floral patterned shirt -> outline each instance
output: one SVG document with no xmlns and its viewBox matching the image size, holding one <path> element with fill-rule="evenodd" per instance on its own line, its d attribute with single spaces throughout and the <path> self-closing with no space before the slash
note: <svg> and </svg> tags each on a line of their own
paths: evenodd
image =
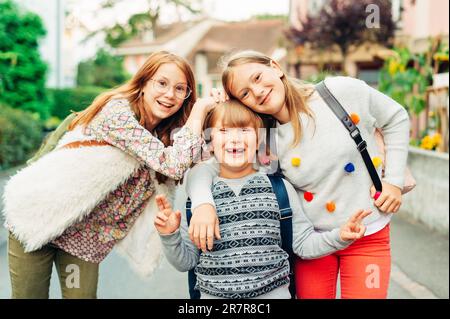
<svg viewBox="0 0 450 319">
<path fill-rule="evenodd" d="M 124 238 L 145 207 L 149 199 L 155 191 L 154 181 L 151 177 L 151 169 L 174 179 L 181 179 L 185 172 L 201 153 L 202 139 L 185 126 L 174 135 L 173 145 L 168 147 L 140 125 L 131 109 L 127 99 L 117 99 L 109 102 L 84 129 L 84 133 L 88 138 L 106 142 L 126 152 L 141 162 L 142 166 L 123 184 L 113 191 L 101 202 L 96 206 L 90 214 L 81 221 L 69 227 L 61 236 L 54 240 L 52 244 L 72 255 L 89 262 L 98 263 L 102 261 L 113 248 L 116 242 Z"/>
</svg>

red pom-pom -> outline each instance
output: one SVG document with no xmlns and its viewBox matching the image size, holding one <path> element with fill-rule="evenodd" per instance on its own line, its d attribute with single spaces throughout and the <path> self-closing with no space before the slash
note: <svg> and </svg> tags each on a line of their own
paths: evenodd
<svg viewBox="0 0 450 319">
<path fill-rule="evenodd" d="M 307 202 L 311 202 L 313 200 L 314 196 L 313 194 L 309 192 L 305 192 L 304 194 L 304 198 Z"/>
</svg>

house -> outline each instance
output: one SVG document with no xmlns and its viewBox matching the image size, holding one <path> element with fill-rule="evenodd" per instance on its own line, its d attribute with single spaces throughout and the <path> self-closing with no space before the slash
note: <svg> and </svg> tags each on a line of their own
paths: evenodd
<svg viewBox="0 0 450 319">
<path fill-rule="evenodd" d="M 220 87 L 221 83 L 221 59 L 230 53 L 242 50 L 250 49 L 258 51 L 270 56 L 280 63 L 283 64 L 286 53 L 283 43 L 284 40 L 283 31 L 286 26 L 284 21 L 280 20 L 251 20 L 249 21 L 222 23 L 214 26 L 210 29 L 194 48 L 187 57 L 195 69 L 196 78 L 199 83 L 199 93 L 208 92 L 213 87 Z"/>
<path fill-rule="evenodd" d="M 396 43 L 403 43 L 409 46 L 414 52 L 427 50 L 429 44 L 427 39 L 431 36 L 444 35 L 448 43 L 449 4 L 448 0 L 392 0 L 392 11 L 393 19 L 398 22 L 398 29 L 396 33 Z M 307 78 L 317 73 L 321 70 L 340 72 L 343 59 L 341 53 L 330 50 L 322 52 L 312 49 L 308 45 L 291 47 L 288 52 L 289 69 L 291 74 L 298 77 Z M 347 59 L 356 66 L 355 75 L 371 84 L 376 86 L 379 70 L 383 64 L 384 58 L 389 54 L 389 50 L 379 45 L 369 43 L 359 47 Z M 290 25 L 296 29 L 300 29 L 307 16 L 318 14 L 322 8 L 330 0 L 291 0 L 289 17 Z"/>
<path fill-rule="evenodd" d="M 157 37 L 150 33 L 128 41 L 115 50 L 116 55 L 124 56 L 125 69 L 132 74 L 140 67 L 151 53 L 160 50 L 167 50 L 186 58 L 193 67 L 198 86 L 197 88 L 199 96 L 205 95 L 210 89 L 221 85 L 221 70 L 219 65 L 222 57 L 230 52 L 247 49 L 252 49 L 265 53 L 281 63 L 285 60 L 286 52 L 283 47 L 284 41 L 283 30 L 287 27 L 284 20 L 254 20 L 235 22 L 226 22 L 207 19 L 196 21 L 178 23 L 162 27 L 157 32 Z"/>
<path fill-rule="evenodd" d="M 410 49 L 416 53 L 423 52 L 427 50 L 429 46 L 429 37 L 441 36 L 446 43 L 448 43 L 449 35 L 449 0 L 395 0 L 400 8 L 400 28 L 397 35 L 397 41 L 407 44 Z"/>
<path fill-rule="evenodd" d="M 217 21 L 211 20 L 202 20 L 198 21 L 181 22 L 163 26 L 158 26 L 156 32 L 149 31 L 124 43 L 114 50 L 114 54 L 124 57 L 124 64 L 125 68 L 130 74 L 134 74 L 145 61 L 151 53 L 162 50 L 166 50 L 178 55 L 185 57 L 190 53 L 201 39 Z"/>
</svg>

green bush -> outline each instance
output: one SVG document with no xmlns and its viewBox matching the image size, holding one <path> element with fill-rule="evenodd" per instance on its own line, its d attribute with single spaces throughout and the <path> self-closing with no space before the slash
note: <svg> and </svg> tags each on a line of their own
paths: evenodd
<svg viewBox="0 0 450 319">
<path fill-rule="evenodd" d="M 110 88 L 120 85 L 126 81 L 131 77 L 124 68 L 123 57 L 116 56 L 112 55 L 104 49 L 100 49 L 94 58 L 79 63 L 77 75 L 77 86 L 92 86 Z"/>
<path fill-rule="evenodd" d="M 58 119 L 63 119 L 69 115 L 73 111 L 78 112 L 83 110 L 92 103 L 96 96 L 105 91 L 105 88 L 91 87 L 76 87 L 78 88 L 56 89 L 49 89 L 48 92 L 49 98 L 52 104 L 51 115 L 60 118 Z"/>
<path fill-rule="evenodd" d="M 46 33 L 43 22 L 39 16 L 33 13 L 23 10 L 15 1 L 9 0 L 0 0 L 0 100 L 11 107 L 39 114 L 41 119 L 47 119 L 49 115 L 49 105 L 45 91 L 47 67 L 40 54 L 39 47 L 39 41 L 44 37 Z"/>
<path fill-rule="evenodd" d="M 0 169 L 6 169 L 24 163 L 29 157 L 39 146 L 43 138 L 42 126 L 37 117 L 30 114 L 30 113 L 8 107 L 0 104 Z"/>
</svg>

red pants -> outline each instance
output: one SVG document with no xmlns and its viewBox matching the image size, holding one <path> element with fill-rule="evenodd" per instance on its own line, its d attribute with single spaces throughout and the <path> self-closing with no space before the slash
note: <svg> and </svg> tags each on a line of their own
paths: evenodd
<svg viewBox="0 0 450 319">
<path fill-rule="evenodd" d="M 312 260 L 304 260 L 297 258 L 295 266 L 295 270 L 297 297 L 301 299 L 332 299 L 336 298 L 336 290 L 338 273 L 340 272 L 341 294 L 341 298 L 346 299 L 386 299 L 389 282 L 391 266 L 390 243 L 390 228 L 388 224 L 385 228 L 374 234 L 361 238 L 345 249 L 328 256 Z"/>
</svg>

